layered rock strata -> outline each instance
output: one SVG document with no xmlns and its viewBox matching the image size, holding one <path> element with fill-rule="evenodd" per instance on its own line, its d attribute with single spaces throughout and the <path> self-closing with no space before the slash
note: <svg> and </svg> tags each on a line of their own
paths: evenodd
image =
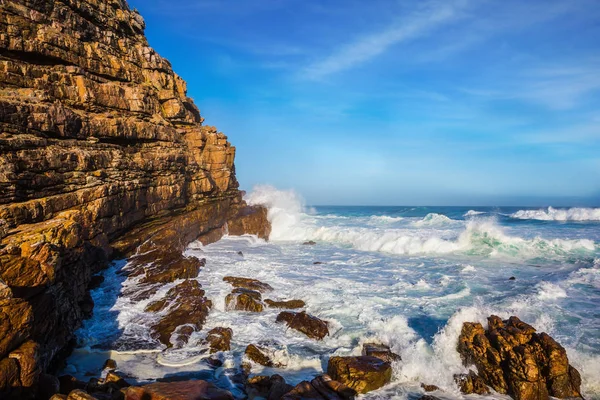
<svg viewBox="0 0 600 400">
<path fill-rule="evenodd" d="M 186 93 L 186 83 L 172 71 L 171 65 L 150 48 L 144 35 L 144 19 L 123 0 L 1 0 L 0 11 L 0 398 L 26 398 L 34 396 L 41 372 L 49 369 L 91 307 L 86 295 L 92 275 L 104 267 L 110 258 L 145 254 L 159 260 L 154 271 L 143 269 L 149 283 L 191 278 L 201 265 L 180 255 L 187 244 L 194 240 L 215 241 L 228 231 L 232 234 L 252 233 L 267 238 L 269 231 L 265 210 L 246 207 L 238 190 L 234 164 L 235 148 L 213 127 L 203 126 L 200 112 Z"/>
</svg>

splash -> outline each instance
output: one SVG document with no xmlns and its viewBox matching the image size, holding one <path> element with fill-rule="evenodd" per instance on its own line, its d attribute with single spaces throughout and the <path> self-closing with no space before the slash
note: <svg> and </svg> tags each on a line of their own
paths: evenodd
<svg viewBox="0 0 600 400">
<path fill-rule="evenodd" d="M 520 210 L 510 215 L 511 218 L 518 219 L 528 219 L 548 221 L 600 221 L 600 208 L 580 208 L 556 209 L 552 207 L 548 207 L 548 209 L 532 210 Z"/>
</svg>

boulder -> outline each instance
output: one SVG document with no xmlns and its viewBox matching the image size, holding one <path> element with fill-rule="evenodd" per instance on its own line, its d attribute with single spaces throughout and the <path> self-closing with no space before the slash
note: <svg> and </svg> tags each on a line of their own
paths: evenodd
<svg viewBox="0 0 600 400">
<path fill-rule="evenodd" d="M 274 301 L 270 299 L 266 299 L 265 302 L 268 306 L 272 308 L 289 309 L 296 309 L 305 307 L 305 302 L 301 300 Z"/>
<path fill-rule="evenodd" d="M 211 354 L 221 351 L 229 351 L 230 347 L 231 339 L 234 331 L 230 328 L 216 327 L 209 331 L 205 339 L 205 343 L 209 345 Z"/>
<path fill-rule="evenodd" d="M 400 361 L 401 357 L 397 354 L 393 353 L 389 347 L 385 345 L 376 343 L 363 343 L 362 354 L 364 356 L 370 356 L 378 358 L 382 360 L 390 363 L 396 361 Z"/>
<path fill-rule="evenodd" d="M 161 311 L 169 307 L 168 313 L 164 316 L 155 324 L 151 327 L 153 337 L 169 347 L 173 345 L 170 339 L 172 334 L 178 330 L 177 334 L 176 343 L 185 344 L 193 332 L 201 329 L 212 305 L 211 301 L 204 297 L 205 292 L 201 289 L 201 285 L 196 280 L 186 280 L 168 291 L 164 299 L 153 303 L 147 307 L 147 311 L 151 311 L 156 312 Z"/>
<path fill-rule="evenodd" d="M 125 393 L 125 400 L 233 400 L 234 398 L 230 392 L 222 389 L 217 388 L 214 384 L 201 380 L 196 381 L 164 382 L 150 384 L 139 387 L 129 387 Z"/>
<path fill-rule="evenodd" d="M 262 312 L 264 308 L 261 298 L 260 292 L 243 288 L 236 288 L 230 294 L 226 296 L 225 303 L 225 307 L 227 311 L 234 310 L 256 312 Z"/>
<path fill-rule="evenodd" d="M 261 397 L 267 400 L 279 400 L 282 396 L 291 391 L 294 387 L 286 383 L 285 379 L 278 374 L 270 376 L 256 376 L 249 378 L 246 382 L 246 391 L 251 398 L 257 397 Z"/>
<path fill-rule="evenodd" d="M 244 354 L 246 358 L 258 364 L 268 367 L 272 367 L 276 366 L 272 360 L 269 356 L 267 351 L 263 348 L 253 344 L 247 346 Z"/>
<path fill-rule="evenodd" d="M 355 390 L 359 393 L 366 393 L 370 391 L 378 389 L 390 382 L 392 374 L 391 364 L 375 357 L 365 356 L 359 356 L 357 357 L 331 357 L 328 362 L 327 373 L 334 379 Z"/>
<path fill-rule="evenodd" d="M 335 381 L 328 375 L 322 375 L 315 378 L 310 382 L 304 381 L 299 384 L 281 398 L 281 400 L 353 400 L 357 394 L 355 390 L 339 382 Z"/>
<path fill-rule="evenodd" d="M 303 311 L 299 313 L 283 311 L 277 317 L 276 322 L 285 322 L 288 327 L 299 331 L 311 338 L 318 340 L 322 340 L 325 336 L 329 335 L 328 327 L 328 323 L 316 317 L 310 315 Z"/>
<path fill-rule="evenodd" d="M 421 389 L 422 387 L 425 392 L 431 392 L 436 391 L 441 389 L 438 387 L 439 386 L 426 384 L 421 383 Z"/>
<path fill-rule="evenodd" d="M 476 394 L 483 395 L 491 393 L 489 389 L 485 383 L 485 381 L 474 372 L 471 369 L 468 374 L 464 374 L 454 375 L 454 379 L 458 386 L 461 392 L 465 394 Z"/>
<path fill-rule="evenodd" d="M 483 382 L 499 393 L 509 395 L 518 400 L 538 400 L 547 399 L 551 396 L 559 398 L 574 398 L 581 397 L 580 387 L 581 379 L 578 371 L 570 365 L 564 348 L 548 335 L 544 333 L 538 334 L 534 328 L 513 316 L 505 321 L 496 316 L 489 316 L 487 330 L 479 323 L 464 322 L 457 347 L 465 366 L 475 365 Z"/>
<path fill-rule="evenodd" d="M 226 276 L 222 280 L 230 284 L 236 288 L 242 288 L 263 293 L 274 290 L 270 285 L 255 279 L 239 277 Z"/>
</svg>

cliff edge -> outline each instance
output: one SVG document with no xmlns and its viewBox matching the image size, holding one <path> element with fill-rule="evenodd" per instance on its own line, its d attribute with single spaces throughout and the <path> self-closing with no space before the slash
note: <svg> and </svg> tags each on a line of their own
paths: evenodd
<svg viewBox="0 0 600 400">
<path fill-rule="evenodd" d="M 39 381 L 50 368 L 90 309 L 88 289 L 92 275 L 103 269 L 110 258 L 130 255 L 142 244 L 145 251 L 181 252 L 188 243 L 199 238 L 205 243 L 219 239 L 228 227 L 231 234 L 251 233 L 267 238 L 270 230 L 265 209 L 248 207 L 241 198 L 234 166 L 235 148 L 213 127 L 203 126 L 200 112 L 186 93 L 186 83 L 172 71 L 171 65 L 147 45 L 144 19 L 123 0 L 0 0 L 0 397 L 26 398 L 35 396 Z"/>
</svg>

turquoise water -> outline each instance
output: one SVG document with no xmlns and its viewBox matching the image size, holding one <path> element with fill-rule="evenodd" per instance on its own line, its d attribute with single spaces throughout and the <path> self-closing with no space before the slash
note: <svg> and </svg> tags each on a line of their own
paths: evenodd
<svg viewBox="0 0 600 400">
<path fill-rule="evenodd" d="M 273 229 L 269 243 L 251 236 L 229 237 L 207 247 L 194 242 L 186 252 L 208 260 L 198 279 L 215 305 L 202 332 L 196 333 L 185 348 L 166 350 L 150 337 L 148 328 L 158 316 L 142 312 L 146 304 L 164 295 L 173 284 L 166 285 L 154 298 L 136 304 L 124 294 L 137 284 L 116 275 L 121 263 L 106 271 L 107 283 L 93 293 L 96 304 L 95 315 L 78 333 L 80 348 L 70 360 L 69 372 L 84 375 L 91 367 L 91 360 L 109 355 L 116 358 L 122 371 L 135 380 L 142 381 L 183 374 L 209 379 L 241 396 L 241 392 L 232 380 L 232 369 L 240 365 L 244 348 L 250 343 L 271 342 L 274 357 L 284 368 L 253 368 L 253 373 L 279 373 L 293 384 L 323 372 L 331 355 L 359 354 L 363 342 L 374 340 L 390 345 L 403 359 L 394 365 L 394 382 L 364 398 L 412 398 L 421 394 L 420 383 L 435 384 L 444 390 L 442 397 L 461 398 L 451 376 L 464 371 L 455 347 L 463 321 L 483 321 L 492 313 L 505 317 L 515 315 L 557 339 L 567 350 L 571 362 L 582 372 L 585 398 L 600 397 L 600 209 L 497 207 L 305 207 L 297 194 L 263 187 L 248 195 L 248 202 L 268 205 Z M 226 274 L 256 278 L 272 285 L 275 291 L 264 297 L 280 300 L 301 299 L 307 302 L 307 312 L 328 321 L 331 335 L 319 343 L 274 322 L 278 311 L 269 309 L 259 314 L 225 311 L 224 298 L 232 288 L 221 280 Z M 220 355 L 226 365 L 215 371 L 206 366 L 200 340 L 210 328 L 226 325 L 234 330 L 232 351 Z M 318 242 L 314 247 L 301 244 L 307 240 Z"/>
</svg>

